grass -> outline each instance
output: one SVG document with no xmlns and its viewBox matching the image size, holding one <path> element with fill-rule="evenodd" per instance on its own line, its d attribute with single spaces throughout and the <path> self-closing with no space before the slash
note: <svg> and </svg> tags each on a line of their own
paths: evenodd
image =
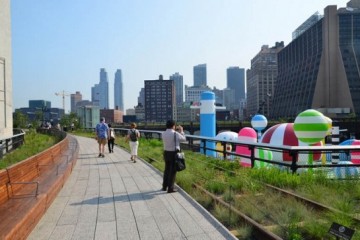
<svg viewBox="0 0 360 240">
<path fill-rule="evenodd" d="M 26 159 L 43 151 L 57 143 L 59 139 L 53 136 L 41 134 L 38 133 L 34 130 L 28 130 L 25 135 L 25 140 L 24 144 L 15 150 L 9 153 L 3 157 L 0 161 L 0 169 L 4 169 L 16 163 Z"/>
</svg>

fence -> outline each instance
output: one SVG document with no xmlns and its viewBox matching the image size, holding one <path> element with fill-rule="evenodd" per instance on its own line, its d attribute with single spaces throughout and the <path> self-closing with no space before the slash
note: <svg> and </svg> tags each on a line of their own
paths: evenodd
<svg viewBox="0 0 360 240">
<path fill-rule="evenodd" d="M 316 146 L 280 146 L 263 143 L 253 143 L 241 141 L 219 140 L 220 139 L 191 135 L 186 135 L 187 142 L 182 144 L 182 148 L 196 152 L 206 153 L 210 152 L 216 158 L 233 161 L 238 160 L 242 164 L 247 165 L 252 168 L 261 166 L 272 165 L 289 170 L 294 174 L 300 169 L 328 168 L 329 172 L 333 168 L 343 168 L 347 169 L 360 167 L 360 145 L 338 145 Z M 161 140 L 162 131 L 139 130 L 142 137 L 146 139 L 157 139 Z M 125 136 L 129 129 L 121 128 L 114 128 L 117 135 Z M 340 162 L 336 164 L 331 163 L 332 155 L 340 155 Z M 240 154 L 235 151 L 228 151 L 228 149 L 236 149 L 241 148 L 247 154 Z M 210 146 L 216 144 L 221 145 L 220 149 Z M 359 160 L 349 164 L 350 160 L 359 158 Z"/>
<path fill-rule="evenodd" d="M 13 131 L 14 135 L 13 136 L 8 138 L 4 138 L 0 139 L 0 159 L 2 159 L 5 155 L 19 147 L 24 143 L 24 139 L 25 133 L 22 129 L 14 129 Z"/>
</svg>

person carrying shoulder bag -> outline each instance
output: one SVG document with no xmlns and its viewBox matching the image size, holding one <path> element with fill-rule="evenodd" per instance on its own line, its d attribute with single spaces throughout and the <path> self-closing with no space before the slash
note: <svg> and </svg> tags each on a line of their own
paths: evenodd
<svg viewBox="0 0 360 240">
<path fill-rule="evenodd" d="M 163 155 L 165 163 L 165 167 L 164 171 L 162 189 L 160 189 L 169 193 L 176 192 L 176 189 L 174 189 L 175 180 L 176 176 L 175 159 L 176 152 L 180 149 L 180 142 L 186 141 L 186 139 L 182 126 L 176 126 L 175 120 L 168 120 L 166 124 L 166 131 L 162 132 L 162 136 L 164 151 Z M 175 132 L 175 126 L 178 129 Z M 175 139 L 174 137 L 175 134 Z"/>
</svg>

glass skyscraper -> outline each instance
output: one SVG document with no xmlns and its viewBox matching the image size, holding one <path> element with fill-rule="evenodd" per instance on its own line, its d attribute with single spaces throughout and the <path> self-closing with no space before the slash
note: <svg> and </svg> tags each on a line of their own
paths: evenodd
<svg viewBox="0 0 360 240">
<path fill-rule="evenodd" d="M 234 108 L 239 109 L 241 100 L 245 99 L 245 71 L 243 68 L 235 67 L 229 67 L 227 70 L 227 88 L 234 90 L 234 99 L 229 99 L 232 103 L 234 107 Z"/>
<path fill-rule="evenodd" d="M 207 86 L 207 69 L 206 64 L 201 64 L 193 67 L 194 82 L 194 86 L 197 87 L 203 86 Z"/>
<path fill-rule="evenodd" d="M 105 68 L 101 68 L 100 71 L 100 80 L 99 84 L 95 84 L 94 88 L 93 86 L 92 89 L 92 102 L 100 107 L 100 109 L 109 109 L 109 91 L 108 76 L 106 70 L 105 72 Z"/>
<path fill-rule="evenodd" d="M 114 85 L 114 109 L 117 109 L 123 112 L 124 112 L 124 108 L 123 93 L 123 88 L 122 75 L 122 71 L 119 69 L 118 68 L 115 74 Z"/>
</svg>

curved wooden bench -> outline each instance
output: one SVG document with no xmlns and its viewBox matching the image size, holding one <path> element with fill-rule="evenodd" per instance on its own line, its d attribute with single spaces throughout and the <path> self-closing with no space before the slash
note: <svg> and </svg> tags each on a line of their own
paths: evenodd
<svg viewBox="0 0 360 240">
<path fill-rule="evenodd" d="M 78 157 L 79 147 L 75 138 L 67 135 L 63 140 L 46 150 L 8 168 L 0 171 L 0 239 L 26 239 L 57 195 L 63 186 L 74 166 Z"/>
</svg>

